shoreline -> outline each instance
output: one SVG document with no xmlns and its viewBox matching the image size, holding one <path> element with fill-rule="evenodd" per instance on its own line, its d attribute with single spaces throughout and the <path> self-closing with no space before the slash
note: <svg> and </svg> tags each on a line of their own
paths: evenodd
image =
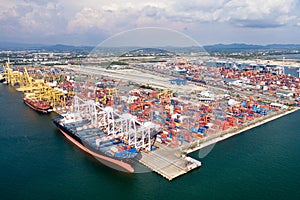
<svg viewBox="0 0 300 200">
<path fill-rule="evenodd" d="M 263 120 L 248 126 L 240 130 L 233 130 L 230 132 L 226 134 L 222 135 L 222 133 L 217 137 L 207 141 L 201 143 L 194 148 L 190 149 L 187 146 L 186 150 L 184 150 L 182 151 L 187 153 L 185 154 L 189 154 L 198 150 L 200 150 L 208 146 L 213 145 L 219 142 L 227 139 L 234 136 L 249 130 L 267 123 L 273 121 L 277 119 L 285 116 L 297 111 L 300 110 L 300 108 L 293 108 L 295 109 L 291 110 L 281 113 L 277 115 L 272 116 Z"/>
</svg>

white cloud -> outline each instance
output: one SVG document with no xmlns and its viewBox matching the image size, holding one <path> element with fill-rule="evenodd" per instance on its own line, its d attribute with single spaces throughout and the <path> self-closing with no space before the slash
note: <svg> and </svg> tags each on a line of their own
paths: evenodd
<svg viewBox="0 0 300 200">
<path fill-rule="evenodd" d="M 225 0 L 210 1 L 206 0 L 202 1 L 196 1 L 178 1 L 174 4 L 174 8 L 170 10 L 167 15 L 171 20 L 199 22 L 211 22 L 215 21 L 220 22 L 228 22 L 234 25 L 241 26 L 248 26 L 255 27 L 255 23 L 257 23 L 257 28 L 270 25 L 272 27 L 278 26 L 290 22 L 290 20 L 282 20 L 285 19 L 292 19 L 293 17 L 288 13 L 295 12 L 296 0 L 229 0 L 225 1 Z"/>
<path fill-rule="evenodd" d="M 296 0 L 192 0 L 185 1 L 181 0 L 172 1 L 166 0 L 154 0 L 150 1 L 142 0 L 114 0 L 110 1 L 104 0 L 88 0 L 82 1 L 64 0 L 55 0 L 50 2 L 46 0 L 2 0 L 0 7 L 0 18 L 1 38 L 6 38 L 16 36 L 28 37 L 40 36 L 56 36 L 75 35 L 79 38 L 94 34 L 98 31 L 107 35 L 111 35 L 128 29 L 146 26 L 158 26 L 175 29 L 181 31 L 196 31 L 206 25 L 219 26 L 222 24 L 232 29 L 237 27 L 241 28 L 246 27 L 251 29 L 270 28 L 294 26 L 299 26 L 300 15 L 298 11 L 300 7 Z"/>
<path fill-rule="evenodd" d="M 291 16 L 287 15 L 281 15 L 283 16 L 279 16 L 276 20 L 279 24 L 285 25 L 286 24 L 293 23 L 293 24 L 297 23 L 298 17 L 294 15 Z"/>
<path fill-rule="evenodd" d="M 100 26 L 104 26 L 104 14 L 103 12 L 99 12 L 91 8 L 85 7 L 82 10 L 77 13 L 76 12 L 75 18 L 69 21 L 67 26 L 67 30 L 72 32 L 75 31 L 79 32 L 83 32 L 89 29 L 90 28 Z"/>
<path fill-rule="evenodd" d="M 286 24 L 290 22 L 294 17 L 294 16 L 288 14 L 295 11 L 296 0 L 247 0 L 243 1 L 235 0 L 231 0 L 225 4 L 223 11 L 223 15 L 228 17 L 223 19 L 223 21 L 228 21 L 239 26 L 263 28 L 281 26 Z"/>
<path fill-rule="evenodd" d="M 16 33 L 30 34 L 33 33 L 49 35 L 54 34 L 61 26 L 64 19 L 60 15 L 62 11 L 61 8 L 57 7 L 55 3 L 50 3 L 44 2 L 46 3 L 42 5 L 36 4 L 30 4 L 26 2 L 21 2 L 12 6 L 4 9 L 2 9 L 6 6 L 0 8 L 1 9 L 0 14 L 0 19 L 3 21 L 1 25 L 1 30 L 5 31 L 7 26 L 13 26 L 10 30 Z"/>
</svg>

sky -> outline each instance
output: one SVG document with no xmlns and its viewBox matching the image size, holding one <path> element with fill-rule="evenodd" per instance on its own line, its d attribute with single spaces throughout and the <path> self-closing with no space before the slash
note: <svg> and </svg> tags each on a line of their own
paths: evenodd
<svg viewBox="0 0 300 200">
<path fill-rule="evenodd" d="M 122 32 L 145 27 L 159 27 L 176 31 L 187 35 L 203 45 L 224 43 L 273 44 L 300 44 L 300 0 L 153 0 L 149 1 L 143 0 L 57 0 L 50 1 L 45 0 L 0 0 L 0 42 L 7 42 L 45 44 L 95 45 L 102 42 L 106 39 Z"/>
</svg>

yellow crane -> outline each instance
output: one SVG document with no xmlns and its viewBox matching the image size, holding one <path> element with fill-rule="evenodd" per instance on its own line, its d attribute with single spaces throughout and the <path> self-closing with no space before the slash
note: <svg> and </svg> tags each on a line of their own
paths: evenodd
<svg viewBox="0 0 300 200">
<path fill-rule="evenodd" d="M 41 87 L 40 82 L 41 84 L 41 81 L 33 79 L 29 74 L 27 69 L 28 68 L 24 67 L 24 72 L 22 78 L 23 81 L 21 85 L 20 83 L 20 88 L 15 89 L 18 91 L 24 92 L 27 91 L 27 92 L 29 91 L 30 92 L 35 90 L 39 90 Z"/>
<path fill-rule="evenodd" d="M 169 89 L 165 89 L 167 90 L 164 90 L 157 95 L 157 98 L 162 98 L 163 97 L 168 98 L 172 98 L 173 96 L 173 91 Z"/>
</svg>

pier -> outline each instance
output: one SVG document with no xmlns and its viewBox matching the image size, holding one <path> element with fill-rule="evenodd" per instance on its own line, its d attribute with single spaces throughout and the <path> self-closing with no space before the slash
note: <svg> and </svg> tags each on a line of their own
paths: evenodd
<svg viewBox="0 0 300 200">
<path fill-rule="evenodd" d="M 163 145 L 159 145 L 159 149 L 149 152 L 142 152 L 142 158 L 138 161 L 147 167 L 165 178 L 170 181 L 192 170 L 201 166 L 201 162 L 198 161 L 192 158 L 184 156 L 181 156 L 181 151 L 176 149 L 164 146 Z"/>
</svg>

